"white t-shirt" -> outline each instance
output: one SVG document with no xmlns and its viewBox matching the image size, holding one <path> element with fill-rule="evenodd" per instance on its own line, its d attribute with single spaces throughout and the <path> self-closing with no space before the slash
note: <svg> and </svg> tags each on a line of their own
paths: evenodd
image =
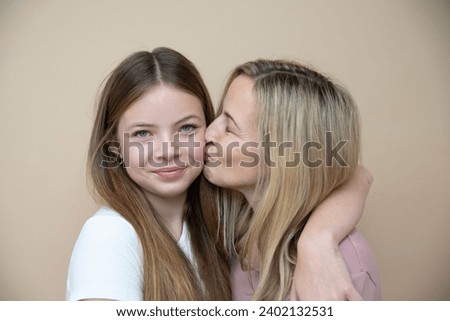
<svg viewBox="0 0 450 321">
<path fill-rule="evenodd" d="M 141 243 L 132 225 L 116 212 L 107 208 L 102 208 L 85 223 L 76 242 L 69 265 L 67 283 L 66 300 L 95 299 L 128 300 L 143 300 L 143 259 Z M 184 223 L 182 234 L 179 240 L 178 244 L 190 261 L 196 266 L 192 251 L 189 232 L 186 223 Z"/>
</svg>

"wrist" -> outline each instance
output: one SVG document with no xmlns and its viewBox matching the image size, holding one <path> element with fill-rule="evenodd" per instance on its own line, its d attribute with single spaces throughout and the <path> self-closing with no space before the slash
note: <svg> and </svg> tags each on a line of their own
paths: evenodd
<svg viewBox="0 0 450 321">
<path fill-rule="evenodd" d="M 307 252 L 314 251 L 312 252 L 322 251 L 326 249 L 336 249 L 338 246 L 338 242 L 332 232 L 325 231 L 315 232 L 306 232 L 304 231 L 301 235 L 297 243 L 297 249 L 298 253 Z"/>
</svg>

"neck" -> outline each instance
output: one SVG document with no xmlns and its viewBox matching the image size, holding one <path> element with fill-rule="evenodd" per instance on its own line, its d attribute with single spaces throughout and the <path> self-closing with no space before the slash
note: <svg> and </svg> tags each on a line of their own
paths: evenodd
<svg viewBox="0 0 450 321">
<path fill-rule="evenodd" d="M 256 187 L 252 187 L 254 188 L 249 188 L 241 190 L 241 191 L 246 199 L 252 210 L 255 211 L 259 205 L 261 200 L 262 195 L 258 195 L 255 191 L 256 191 Z M 255 243 L 252 247 L 251 256 L 251 261 L 249 262 L 250 266 L 249 267 L 251 270 L 260 271 L 260 255 L 256 245 Z"/>
<path fill-rule="evenodd" d="M 147 194 L 147 197 L 152 205 L 158 217 L 167 229 L 177 241 L 180 239 L 182 231 L 186 200 L 187 196 L 187 192 L 182 194 L 174 197 L 167 198 L 156 196 L 152 194 Z"/>
<path fill-rule="evenodd" d="M 244 195 L 244 196 L 252 209 L 255 210 L 259 204 L 261 195 L 257 195 L 255 192 L 256 188 L 246 188 L 239 191 Z"/>
</svg>

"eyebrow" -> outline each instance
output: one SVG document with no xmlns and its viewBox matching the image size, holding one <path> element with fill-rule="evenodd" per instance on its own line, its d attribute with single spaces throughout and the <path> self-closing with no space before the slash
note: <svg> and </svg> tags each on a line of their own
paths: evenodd
<svg viewBox="0 0 450 321">
<path fill-rule="evenodd" d="M 232 120 L 236 127 L 240 130 L 240 128 L 237 123 L 231 115 L 227 112 L 223 112 L 224 115 L 228 118 Z"/>
<path fill-rule="evenodd" d="M 127 131 L 135 127 L 145 127 L 149 128 L 157 126 L 154 124 L 141 122 L 137 122 L 135 123 L 134 123 L 127 128 Z M 180 124 L 191 119 L 195 119 L 199 121 L 202 121 L 202 118 L 196 115 L 189 115 L 179 120 L 174 124 L 175 126 Z"/>
<path fill-rule="evenodd" d="M 202 118 L 196 115 L 189 115 L 185 117 L 176 122 L 175 125 L 177 125 L 191 119 L 195 119 L 199 121 L 202 121 Z"/>
<path fill-rule="evenodd" d="M 139 122 L 140 123 L 134 123 L 131 125 L 127 127 L 126 131 L 128 131 L 133 128 L 136 127 L 147 127 L 147 128 L 151 127 L 155 127 L 156 126 L 152 124 Z"/>
</svg>

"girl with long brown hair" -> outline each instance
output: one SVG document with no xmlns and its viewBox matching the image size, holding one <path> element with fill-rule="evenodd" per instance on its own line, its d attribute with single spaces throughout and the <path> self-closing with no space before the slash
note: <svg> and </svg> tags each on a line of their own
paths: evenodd
<svg viewBox="0 0 450 321">
<path fill-rule="evenodd" d="M 69 269 L 67 296 L 69 300 L 92 299 L 138 300 L 226 300 L 230 298 L 229 273 L 228 263 L 215 245 L 214 217 L 206 217 L 210 212 L 201 208 L 200 190 L 202 182 L 204 131 L 215 116 L 210 97 L 201 77 L 194 65 L 178 52 L 167 48 L 159 48 L 149 52 L 138 52 L 125 59 L 110 75 L 101 93 L 89 149 L 88 171 L 93 190 L 98 201 L 104 206 L 85 224 L 75 247 Z"/>
</svg>

